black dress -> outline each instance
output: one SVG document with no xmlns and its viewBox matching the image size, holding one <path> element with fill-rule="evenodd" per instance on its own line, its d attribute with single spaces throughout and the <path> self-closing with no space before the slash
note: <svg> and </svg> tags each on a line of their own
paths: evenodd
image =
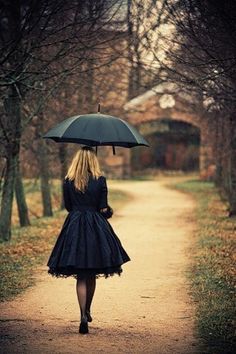
<svg viewBox="0 0 236 354">
<path fill-rule="evenodd" d="M 99 210 L 108 207 L 107 196 L 107 188 L 106 179 L 103 175 L 96 179 L 90 177 L 85 193 L 75 190 L 73 181 L 64 180 L 63 191 L 65 207 L 69 213 L 68 213 L 47 264 L 49 268 L 48 272 L 53 275 L 65 277 L 72 276 L 78 277 L 103 276 L 107 277 L 116 273 L 120 275 L 122 271 L 121 265 L 130 260 L 121 243 L 108 221 L 102 215 Z"/>
</svg>

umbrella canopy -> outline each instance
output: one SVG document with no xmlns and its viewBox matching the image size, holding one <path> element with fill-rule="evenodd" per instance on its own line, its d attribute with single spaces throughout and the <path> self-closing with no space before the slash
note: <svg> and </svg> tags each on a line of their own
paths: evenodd
<svg viewBox="0 0 236 354">
<path fill-rule="evenodd" d="M 147 142 L 139 133 L 135 128 L 125 121 L 116 117 L 97 113 L 89 114 L 74 116 L 63 121 L 47 132 L 42 138 L 49 138 L 57 142 L 68 142 L 82 144 L 90 146 L 117 146 L 130 148 L 136 146 L 142 145 L 145 146 L 150 146 Z"/>
</svg>

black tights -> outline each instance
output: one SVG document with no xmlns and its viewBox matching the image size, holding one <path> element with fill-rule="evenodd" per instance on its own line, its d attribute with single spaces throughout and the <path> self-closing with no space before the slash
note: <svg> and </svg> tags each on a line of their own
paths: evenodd
<svg viewBox="0 0 236 354">
<path fill-rule="evenodd" d="M 95 277 L 92 277 L 88 278 L 77 278 L 76 288 L 78 300 L 80 308 L 81 315 L 81 319 L 86 318 L 86 312 L 89 311 L 90 313 L 90 309 L 94 294 L 96 286 L 96 279 Z"/>
</svg>

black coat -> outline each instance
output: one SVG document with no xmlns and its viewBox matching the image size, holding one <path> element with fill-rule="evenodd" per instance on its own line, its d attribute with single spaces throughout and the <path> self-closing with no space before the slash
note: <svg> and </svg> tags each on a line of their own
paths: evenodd
<svg viewBox="0 0 236 354">
<path fill-rule="evenodd" d="M 101 176 L 97 179 L 93 179 L 91 176 L 89 179 L 88 185 L 84 193 L 76 190 L 73 181 L 67 180 L 69 179 L 64 180 L 63 187 L 63 192 L 65 207 L 69 212 L 73 210 L 81 210 L 90 209 L 96 211 L 101 211 L 99 210 L 108 207 L 107 196 L 108 193 L 106 179 L 104 176 Z"/>
</svg>

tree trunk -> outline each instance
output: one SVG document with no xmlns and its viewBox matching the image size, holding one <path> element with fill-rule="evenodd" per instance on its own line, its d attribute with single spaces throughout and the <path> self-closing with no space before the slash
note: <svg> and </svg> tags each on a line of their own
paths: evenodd
<svg viewBox="0 0 236 354">
<path fill-rule="evenodd" d="M 1 205 L 0 220 L 0 239 L 4 241 L 6 241 L 10 240 L 11 236 L 11 223 L 12 209 L 14 190 L 15 177 L 16 169 L 16 165 L 17 155 L 8 155 L 8 157 L 6 163 L 5 177 L 4 179 L 2 197 Z"/>
<path fill-rule="evenodd" d="M 0 218 L 0 239 L 5 240 L 10 240 L 11 236 L 11 224 L 12 208 L 14 192 L 17 161 L 19 157 L 21 134 L 21 113 L 22 97 L 21 84 L 17 80 L 18 74 L 23 71 L 22 56 L 22 45 L 21 36 L 19 36 L 21 29 L 21 5 L 19 1 L 9 2 L 7 16 L 7 20 L 9 24 L 9 42 L 15 43 L 11 49 L 12 53 L 9 57 L 8 68 L 11 77 L 15 80 L 13 84 L 9 85 L 6 93 L 8 94 L 4 100 L 4 105 L 6 121 L 1 120 L 1 128 L 3 129 L 6 140 L 6 168 L 3 188 Z M 16 38 L 18 38 L 18 43 L 14 42 Z"/>
<path fill-rule="evenodd" d="M 37 132 L 36 132 L 38 139 L 38 150 L 39 162 L 40 178 L 41 190 L 43 209 L 43 216 L 53 216 L 51 197 L 51 190 L 49 182 L 50 178 L 49 171 L 49 164 L 48 157 L 49 155 L 46 141 L 42 138 L 43 126 L 43 119 L 44 117 L 42 112 L 38 115 L 38 119 Z"/>
<path fill-rule="evenodd" d="M 26 202 L 24 190 L 20 168 L 20 163 L 19 156 L 17 156 L 16 167 L 15 186 L 15 192 L 18 210 L 18 213 L 21 227 L 30 225 L 30 220 L 29 220 L 27 204 Z"/>
<path fill-rule="evenodd" d="M 63 189 L 63 183 L 65 176 L 67 172 L 66 154 L 66 146 L 63 144 L 61 144 L 59 148 L 59 157 L 61 165 L 61 182 L 62 180 L 61 187 L 62 194 L 61 203 L 61 210 L 63 210 L 65 206 L 64 206 Z"/>
<path fill-rule="evenodd" d="M 229 196 L 229 216 L 236 216 L 236 148 L 233 148 L 231 152 L 231 192 Z"/>
<path fill-rule="evenodd" d="M 7 119 L 6 124 L 3 128 L 5 130 L 5 134 L 7 138 L 6 153 L 7 151 L 6 162 L 6 167 L 2 192 L 2 196 L 0 216 L 0 240 L 10 240 L 11 236 L 11 224 L 12 208 L 14 192 L 17 159 L 18 159 L 20 149 L 21 129 L 21 100 L 18 93 L 16 87 L 12 85 L 9 89 L 8 97 L 5 99 L 4 103 L 6 114 Z"/>
<path fill-rule="evenodd" d="M 87 62 L 87 88 L 86 92 L 87 96 L 87 111 L 90 113 L 94 112 L 96 108 L 94 106 L 94 91 L 93 93 L 94 87 L 94 63 L 93 58 L 89 58 Z"/>
<path fill-rule="evenodd" d="M 134 73 L 133 75 L 134 69 L 134 64 L 133 41 L 133 26 L 131 9 L 132 5 L 132 0 L 128 0 L 127 5 L 127 17 L 128 37 L 128 52 L 129 72 L 128 91 L 128 98 L 129 100 L 133 98 L 135 96 L 134 89 Z"/>
<path fill-rule="evenodd" d="M 39 150 L 38 148 L 39 156 L 39 160 L 40 180 L 41 189 L 43 208 L 43 216 L 53 216 L 52 208 L 51 189 L 49 182 L 50 178 L 49 173 L 48 150 L 47 148 L 46 141 L 42 139 L 43 140 L 39 142 Z"/>
<path fill-rule="evenodd" d="M 223 153 L 223 140 L 224 142 L 223 135 L 223 125 L 222 123 L 223 119 L 219 114 L 215 119 L 216 124 L 216 128 L 215 133 L 216 131 L 215 138 L 215 153 L 216 165 L 215 182 L 216 186 L 220 188 L 222 187 L 223 179 Z"/>
<path fill-rule="evenodd" d="M 230 132 L 229 158 L 229 216 L 236 216 L 236 122 L 234 118 L 235 117 L 230 117 L 229 128 L 230 126 L 229 134 Z"/>
<path fill-rule="evenodd" d="M 53 216 L 52 206 L 51 197 L 51 190 L 49 182 L 50 177 L 49 174 L 49 167 L 47 149 L 46 143 L 42 138 L 39 144 L 39 155 L 40 155 L 39 159 L 40 177 L 41 189 L 43 208 L 43 216 Z"/>
<path fill-rule="evenodd" d="M 128 0 L 127 5 L 127 16 L 128 38 L 128 53 L 129 71 L 128 94 L 128 99 L 131 99 L 136 96 L 140 94 L 141 74 L 141 57 L 140 38 L 139 38 L 142 19 L 142 7 L 138 6 L 136 10 L 138 11 L 136 15 L 136 19 L 134 22 L 134 16 L 132 13 L 132 8 L 133 2 L 132 0 Z"/>
</svg>

